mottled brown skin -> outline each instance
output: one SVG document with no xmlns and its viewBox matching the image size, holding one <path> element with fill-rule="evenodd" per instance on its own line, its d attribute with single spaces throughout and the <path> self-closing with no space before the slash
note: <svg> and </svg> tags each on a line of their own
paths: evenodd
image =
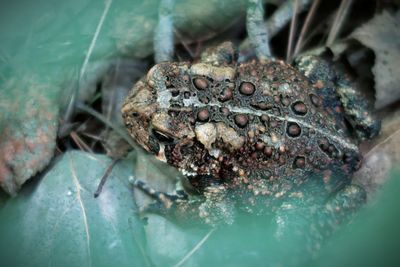
<svg viewBox="0 0 400 267">
<path fill-rule="evenodd" d="M 238 64 L 234 61 L 234 53 L 225 42 L 220 50 L 207 52 L 200 63 L 179 62 L 167 62 L 158 64 L 151 69 L 145 78 L 136 84 L 125 101 L 122 111 L 128 131 L 142 147 L 180 170 L 187 178 L 200 195 L 206 195 L 204 202 L 208 201 L 207 192 L 219 188 L 232 200 L 245 210 L 261 212 L 257 207 L 261 203 L 261 210 L 273 209 L 277 200 L 287 196 L 303 197 L 300 188 L 311 180 L 320 184 L 323 192 L 318 193 L 326 196 L 349 183 L 351 174 L 360 167 L 361 159 L 357 146 L 356 133 L 350 124 L 364 125 L 366 129 L 357 128 L 363 133 L 368 129 L 367 138 L 375 135 L 379 128 L 366 109 L 359 112 L 352 110 L 353 117 L 347 118 L 343 110 L 349 107 L 343 104 L 336 88 L 344 84 L 350 88 L 346 80 L 329 73 L 328 64 L 322 65 L 326 70 L 323 75 L 315 74 L 314 58 L 305 58 L 298 61 L 299 70 L 280 60 L 261 62 L 255 61 Z M 179 205 L 196 213 L 202 204 L 188 208 L 184 201 Z M 354 102 L 360 100 L 357 96 L 349 98 Z M 209 213 L 203 212 L 200 217 L 207 217 Z"/>
</svg>

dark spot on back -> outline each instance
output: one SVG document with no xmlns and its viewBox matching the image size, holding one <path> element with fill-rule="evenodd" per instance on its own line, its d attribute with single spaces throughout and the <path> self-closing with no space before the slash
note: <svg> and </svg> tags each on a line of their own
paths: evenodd
<svg viewBox="0 0 400 267">
<path fill-rule="evenodd" d="M 221 93 L 221 94 L 219 98 L 219 100 L 223 102 L 231 99 L 233 95 L 233 93 L 231 89 L 229 88 L 225 88 Z"/>
<path fill-rule="evenodd" d="M 242 128 L 246 126 L 248 122 L 248 117 L 246 115 L 242 114 L 237 114 L 239 115 L 236 115 L 234 119 L 237 126 L 241 127 Z"/>
<path fill-rule="evenodd" d="M 198 77 L 193 80 L 193 83 L 196 89 L 201 90 L 205 90 L 208 86 L 208 81 L 204 78 Z"/>
<path fill-rule="evenodd" d="M 314 94 L 310 94 L 310 96 L 309 94 L 311 102 L 314 106 L 319 107 L 320 107 L 322 103 L 322 101 L 320 97 Z"/>
<path fill-rule="evenodd" d="M 293 166 L 295 168 L 304 168 L 305 166 L 305 157 L 303 156 L 298 156 L 294 159 Z"/>
<path fill-rule="evenodd" d="M 302 102 L 300 101 L 296 101 L 298 102 L 294 102 L 291 107 L 294 113 L 297 115 L 303 116 L 306 115 L 308 110 L 306 105 Z"/>
<path fill-rule="evenodd" d="M 205 108 L 201 110 L 197 113 L 197 119 L 202 122 L 208 121 L 210 113 L 209 115 L 209 112 L 207 108 Z"/>
<path fill-rule="evenodd" d="M 244 95 L 252 95 L 254 93 L 255 89 L 255 88 L 254 84 L 253 84 L 249 82 L 242 82 L 239 89 L 239 92 Z"/>
<path fill-rule="evenodd" d="M 297 123 L 293 122 L 289 122 L 287 126 L 287 133 L 289 136 L 294 138 L 300 136 L 301 132 L 301 128 Z"/>
</svg>

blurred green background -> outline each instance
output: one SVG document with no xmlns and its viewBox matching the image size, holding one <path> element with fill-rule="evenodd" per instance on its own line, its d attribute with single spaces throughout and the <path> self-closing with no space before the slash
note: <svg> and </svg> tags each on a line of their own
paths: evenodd
<svg viewBox="0 0 400 267">
<path fill-rule="evenodd" d="M 298 233 L 281 237 L 277 236 L 276 221 L 255 220 L 244 217 L 231 227 L 221 228 L 211 232 L 206 229 L 182 229 L 157 216 L 153 216 L 146 222 L 139 219 L 128 180 L 134 168 L 133 155 L 117 164 L 99 198 L 93 198 L 94 191 L 111 160 L 105 156 L 72 151 L 54 159 L 50 166 L 26 185 L 17 197 L 9 199 L 2 195 L 0 202 L 0 266 L 235 266 L 400 266 L 400 231 L 397 226 L 400 218 L 400 172 L 394 170 L 386 183 L 350 223 L 342 226 L 329 240 L 322 240 L 319 250 L 309 250 L 305 237 Z M 77 89 L 82 90 L 104 71 L 114 58 L 144 58 L 152 54 L 153 31 L 157 21 L 159 0 L 142 1 L 94 1 L 18 0 L 0 3 L 0 131 L 10 130 L 16 136 L 29 137 L 39 129 L 47 129 L 46 147 L 28 157 L 34 158 L 51 157 L 54 147 L 59 113 L 66 104 L 64 96 Z M 222 31 L 245 15 L 244 1 L 177 0 L 175 20 L 179 33 L 189 40 L 206 39 Z M 30 170 L 25 157 L 21 157 L 19 167 L 22 178 Z M 295 215 L 289 219 L 296 223 L 308 223 Z M 40 112 L 32 115 L 32 109 Z"/>
</svg>

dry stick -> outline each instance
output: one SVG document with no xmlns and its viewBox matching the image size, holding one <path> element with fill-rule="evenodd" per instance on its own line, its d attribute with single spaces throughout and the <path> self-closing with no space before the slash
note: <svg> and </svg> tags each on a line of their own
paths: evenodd
<svg viewBox="0 0 400 267">
<path fill-rule="evenodd" d="M 269 39 L 268 30 L 266 26 L 265 28 L 264 21 L 264 11 L 263 6 L 261 0 L 248 0 L 247 6 L 246 25 L 250 42 L 256 52 L 256 56 L 261 60 L 265 60 L 271 57 L 271 53 L 269 45 Z"/>
<path fill-rule="evenodd" d="M 333 44 L 339 34 L 341 28 L 346 18 L 351 5 L 353 1 L 354 0 L 342 0 L 342 1 L 337 12 L 335 19 L 333 23 L 326 42 L 326 46 L 329 46 Z"/>
<path fill-rule="evenodd" d="M 194 59 L 195 55 L 194 53 L 187 42 L 185 42 L 182 36 L 179 32 L 178 30 L 174 29 L 174 32 L 179 40 L 179 41 L 189 54 L 192 59 Z"/>
<path fill-rule="evenodd" d="M 293 55 L 294 56 L 298 55 L 298 54 L 302 48 L 303 42 L 304 37 L 308 30 L 311 23 L 312 19 L 314 16 L 320 1 L 321 0 L 315 0 L 312 5 L 308 13 L 305 21 L 303 26 L 299 37 L 296 44 Z"/>
<path fill-rule="evenodd" d="M 288 0 L 281 4 L 278 8 L 264 23 L 267 30 L 269 39 L 271 39 L 286 26 L 287 23 L 291 20 L 293 12 L 291 0 Z M 300 0 L 299 7 L 299 12 L 307 8 L 311 0 Z M 239 45 L 242 47 L 247 47 L 250 42 L 248 37 Z"/>
<path fill-rule="evenodd" d="M 293 43 L 294 36 L 297 23 L 298 2 L 298 1 L 299 0 L 294 0 L 293 3 L 293 14 L 291 22 L 290 29 L 289 37 L 287 49 L 286 60 L 288 62 L 291 60 Z"/>
<path fill-rule="evenodd" d="M 93 153 L 92 149 L 83 141 L 75 131 L 72 131 L 70 134 L 71 137 L 79 148 L 80 150 L 85 151 L 91 153 Z"/>
<path fill-rule="evenodd" d="M 155 55 L 155 59 L 156 63 L 164 61 L 171 61 L 173 57 L 174 48 L 173 15 L 173 10 L 175 0 L 161 0 L 159 7 L 159 12 L 158 23 L 155 29 L 153 45 L 154 45 Z"/>
<path fill-rule="evenodd" d="M 94 198 L 97 198 L 100 194 L 105 183 L 112 170 L 115 165 L 119 160 L 120 159 L 114 159 L 109 166 L 108 166 L 106 171 L 102 177 L 95 193 L 94 194 Z"/>
<path fill-rule="evenodd" d="M 88 133 L 82 132 L 81 135 L 92 139 L 95 141 L 104 141 L 104 138 L 101 138 L 97 135 L 92 134 Z"/>
</svg>

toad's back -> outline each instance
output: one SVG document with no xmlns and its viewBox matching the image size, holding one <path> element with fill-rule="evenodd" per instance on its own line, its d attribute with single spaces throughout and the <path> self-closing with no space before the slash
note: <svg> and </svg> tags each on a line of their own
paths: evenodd
<svg viewBox="0 0 400 267">
<path fill-rule="evenodd" d="M 144 147 L 163 157 L 169 163 L 179 168 L 190 180 L 195 187 L 201 188 L 212 183 L 226 183 L 234 187 L 235 184 L 250 181 L 256 187 L 270 191 L 270 181 L 287 177 L 304 177 L 310 173 L 326 173 L 332 170 L 350 174 L 359 164 L 358 148 L 351 140 L 341 112 L 341 106 L 335 94 L 323 96 L 318 90 L 325 85 L 318 82 L 313 84 L 295 68 L 281 61 L 274 61 L 263 63 L 253 62 L 236 65 L 213 66 L 205 63 L 192 64 L 186 63 L 163 63 L 156 66 L 150 71 L 145 81 L 139 84 L 125 104 L 126 111 L 124 115 L 132 135 L 137 137 Z M 142 107 L 146 101 L 153 108 L 144 112 Z M 134 113 L 136 122 L 128 118 Z M 148 95 L 145 102 L 142 95 Z"/>
</svg>

